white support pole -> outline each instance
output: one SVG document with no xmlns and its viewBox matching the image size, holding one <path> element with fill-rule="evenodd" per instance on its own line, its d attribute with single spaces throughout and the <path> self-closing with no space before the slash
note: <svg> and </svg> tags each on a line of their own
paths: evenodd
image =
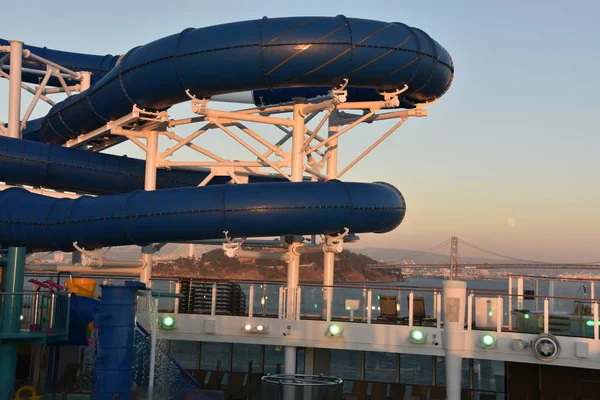
<svg viewBox="0 0 600 400">
<path fill-rule="evenodd" d="M 519 310 L 522 310 L 524 305 L 524 282 L 523 277 L 518 277 L 517 280 L 517 293 L 518 297 L 517 302 L 517 306 Z M 512 311 L 512 307 L 510 305 L 509 308 L 509 312 Z"/>
<path fill-rule="evenodd" d="M 446 395 L 447 400 L 461 400 L 462 359 L 462 355 L 465 347 L 465 333 L 464 329 L 466 296 L 466 282 L 446 280 L 443 284 L 444 323 L 443 338 L 442 342 L 445 353 Z"/>
<path fill-rule="evenodd" d="M 174 314 L 177 315 L 178 315 L 179 312 L 180 298 L 178 297 L 175 298 Z M 178 280 L 175 287 L 175 292 L 176 294 L 180 294 L 181 292 L 181 284 L 179 280 Z"/>
<path fill-rule="evenodd" d="M 549 310 L 552 314 L 554 311 L 554 306 L 555 286 L 555 282 L 552 280 L 550 280 L 549 283 L 549 291 L 548 296 L 550 297 L 549 304 Z"/>
<path fill-rule="evenodd" d="M 593 311 L 594 331 L 594 339 L 597 340 L 599 339 L 599 328 L 598 323 L 599 319 L 598 312 L 598 303 L 594 301 L 593 306 Z"/>
<path fill-rule="evenodd" d="M 441 327 L 441 311 L 442 297 L 441 293 L 436 293 L 436 303 L 438 312 L 436 318 L 436 326 L 439 330 Z"/>
<path fill-rule="evenodd" d="M 215 281 L 212 286 L 211 306 L 211 316 L 215 316 L 216 314 L 217 293 L 217 285 Z"/>
<path fill-rule="evenodd" d="M 535 279 L 535 298 L 534 296 L 535 307 L 534 309 L 535 311 L 539 311 L 539 280 L 537 279 Z"/>
<path fill-rule="evenodd" d="M 501 332 L 502 330 L 504 316 L 503 307 L 503 298 L 500 296 L 498 296 L 497 301 L 497 311 L 496 320 L 497 328 L 497 332 Z"/>
<path fill-rule="evenodd" d="M 473 293 L 470 293 L 468 297 L 467 318 L 467 330 L 470 331 L 472 330 L 473 309 L 473 297 L 474 297 Z"/>
<path fill-rule="evenodd" d="M 252 284 L 250 284 L 249 289 L 249 300 L 248 317 L 251 318 L 253 317 L 254 299 L 254 285 Z"/>
<path fill-rule="evenodd" d="M 155 320 L 150 321 L 151 331 L 151 342 L 150 359 L 149 382 L 149 389 L 154 387 L 156 356 L 157 333 L 158 331 L 157 327 L 158 323 L 155 313 L 150 312 L 150 316 Z M 158 303 L 159 299 L 157 297 L 154 301 L 154 311 L 157 312 L 158 310 Z M 148 303 L 152 302 L 151 292 L 148 290 L 147 295 Z"/>
<path fill-rule="evenodd" d="M 158 132 L 152 131 L 148 133 L 146 149 L 145 180 L 144 190 L 148 191 L 156 190 L 157 163 L 158 143 Z M 154 247 L 152 244 L 142 248 L 142 261 L 144 262 L 145 266 L 140 275 L 140 281 L 146 284 L 147 287 L 151 287 L 152 283 L 151 279 L 152 275 L 153 257 Z"/>
<path fill-rule="evenodd" d="M 509 275 L 508 278 L 508 305 L 509 309 L 513 310 L 513 280 L 512 276 Z"/>
<path fill-rule="evenodd" d="M 408 318 L 409 318 L 408 322 L 408 326 L 411 327 L 413 326 L 413 322 L 414 304 L 414 294 L 412 290 L 409 294 L 409 303 Z"/>
<path fill-rule="evenodd" d="M 305 133 L 305 120 L 301 113 L 304 102 L 303 99 L 295 99 L 293 111 L 292 150 L 291 159 L 291 174 L 290 178 L 292 182 L 302 182 L 304 167 L 304 154 L 302 150 Z M 288 252 L 291 256 L 291 260 L 288 264 L 287 285 L 288 296 L 287 296 L 286 319 L 292 320 L 296 319 L 298 308 L 296 293 L 298 287 L 299 277 L 299 270 L 300 256 L 296 254 L 293 250 L 297 245 L 293 244 L 288 248 Z M 295 346 L 286 346 L 285 353 L 284 370 L 285 374 L 295 374 L 296 370 L 296 352 L 297 350 Z"/>
<path fill-rule="evenodd" d="M 22 72 L 23 41 L 10 41 L 10 68 L 9 97 L 8 122 L 8 137 L 17 138 L 21 138 L 20 119 Z"/>
<path fill-rule="evenodd" d="M 372 290 L 370 289 L 368 289 L 367 294 L 367 324 L 371 324 L 372 316 Z"/>
<path fill-rule="evenodd" d="M 544 299 L 544 333 L 548 334 L 549 332 L 549 301 L 546 297 L 546 299 Z"/>
<path fill-rule="evenodd" d="M 278 313 L 278 319 L 283 319 L 284 317 L 284 307 L 285 301 L 284 296 L 285 298 L 285 291 L 284 289 L 281 285 L 279 288 L 279 294 Z"/>
</svg>

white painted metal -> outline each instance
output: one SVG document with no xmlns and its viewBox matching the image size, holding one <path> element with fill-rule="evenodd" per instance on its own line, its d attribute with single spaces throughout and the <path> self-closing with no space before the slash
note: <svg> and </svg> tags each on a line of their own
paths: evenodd
<svg viewBox="0 0 600 400">
<path fill-rule="evenodd" d="M 551 313 L 553 313 L 555 309 L 554 306 L 555 286 L 555 282 L 552 280 L 551 280 L 548 282 L 549 286 L 548 292 L 549 291 L 548 295 L 550 299 L 549 300 L 549 309 Z"/>
<path fill-rule="evenodd" d="M 248 313 L 248 317 L 251 318 L 253 317 L 254 301 L 254 284 L 250 284 L 249 289 L 249 298 Z"/>
<path fill-rule="evenodd" d="M 144 190 L 148 191 L 156 190 L 157 161 L 158 145 L 158 132 L 152 131 L 147 134 L 145 174 Z M 145 264 L 145 268 L 140 275 L 140 281 L 148 287 L 152 287 L 152 275 L 153 257 L 152 255 L 154 251 L 153 245 L 142 247 L 142 260 Z"/>
<path fill-rule="evenodd" d="M 549 308 L 549 301 L 547 297 L 545 300 L 544 298 L 544 333 L 549 333 L 549 317 L 550 313 Z"/>
<path fill-rule="evenodd" d="M 156 320 L 150 321 L 151 333 L 151 348 L 150 359 L 149 382 L 149 389 L 154 387 L 155 374 L 156 358 L 156 349 L 158 329 L 158 321 L 156 316 L 151 311 L 150 316 Z M 151 293 L 149 290 L 147 293 L 147 300 L 149 305 L 152 300 Z M 158 311 L 158 303 L 159 299 L 157 297 L 154 301 L 154 310 Z"/>
<path fill-rule="evenodd" d="M 408 322 L 408 326 L 411 327 L 413 326 L 413 322 L 414 304 L 414 294 L 412 290 L 409 294 L 409 299 Z"/>
<path fill-rule="evenodd" d="M 436 317 L 436 326 L 439 330 L 441 327 L 441 311 L 442 297 L 441 293 L 436 293 L 436 300 L 437 308 L 439 311 L 437 316 Z"/>
<path fill-rule="evenodd" d="M 367 323 L 369 326 L 372 322 L 372 290 L 370 289 L 368 289 L 367 294 Z"/>
<path fill-rule="evenodd" d="M 466 292 L 466 282 L 454 281 L 449 280 L 443 282 L 444 323 L 443 338 L 442 342 L 445 354 L 446 394 L 448 400 L 460 400 L 461 394 L 462 354 L 464 354 L 465 344 L 464 326 L 465 314 Z"/>
<path fill-rule="evenodd" d="M 517 280 L 517 294 L 518 296 L 517 307 L 520 311 L 521 310 L 523 309 L 524 301 L 524 282 L 523 277 L 518 277 Z M 510 310 L 513 307 L 509 307 Z"/>
<path fill-rule="evenodd" d="M 79 72 L 81 79 L 79 86 L 80 84 L 80 92 L 87 90 L 91 87 L 91 77 L 92 73 L 91 72 L 81 71 L 83 72 Z"/>
<path fill-rule="evenodd" d="M 473 293 L 470 293 L 468 297 L 467 316 L 467 330 L 472 330 L 473 310 L 473 297 L 474 297 Z"/>
<path fill-rule="evenodd" d="M 284 305 L 285 303 L 284 298 L 284 294 L 285 292 L 283 286 L 280 286 L 279 289 L 279 294 L 278 299 L 279 303 L 278 312 L 278 319 L 283 319 L 284 315 Z"/>
<path fill-rule="evenodd" d="M 21 138 L 20 119 L 22 72 L 21 70 L 22 66 L 23 42 L 14 40 L 10 42 L 10 70 L 9 93 L 8 124 L 8 136 L 14 138 Z"/>
<path fill-rule="evenodd" d="M 217 284 L 215 283 L 213 283 L 212 287 L 211 306 L 211 316 L 215 316 L 216 315 L 216 311 L 217 293 Z"/>
<path fill-rule="evenodd" d="M 52 74 L 52 70 L 48 69 L 45 75 L 40 84 L 37 88 L 33 98 L 31 102 L 22 119 L 20 127 L 21 131 L 26 127 L 26 123 L 29 119 L 42 93 Z"/>
<path fill-rule="evenodd" d="M 539 311 L 539 280 L 537 279 L 535 279 L 535 296 L 534 300 L 535 304 L 535 311 Z"/>
<path fill-rule="evenodd" d="M 497 301 L 496 325 L 496 329 L 498 333 L 502 331 L 504 316 L 503 305 L 504 300 L 503 300 L 502 296 L 498 296 Z"/>
<path fill-rule="evenodd" d="M 176 297 L 175 299 L 174 314 L 176 315 L 180 314 L 179 313 L 180 298 Z M 181 292 L 181 282 L 179 281 L 177 281 L 175 288 L 175 292 L 176 294 L 180 294 Z"/>
<path fill-rule="evenodd" d="M 593 312 L 594 332 L 594 339 L 597 340 L 599 339 L 599 328 L 598 324 L 599 320 L 598 312 L 599 310 L 598 303 L 594 301 L 593 306 Z"/>
</svg>

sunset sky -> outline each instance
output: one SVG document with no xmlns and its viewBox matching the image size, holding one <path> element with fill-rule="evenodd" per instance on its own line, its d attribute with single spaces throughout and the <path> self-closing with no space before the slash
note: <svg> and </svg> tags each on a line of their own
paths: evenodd
<svg viewBox="0 0 600 400">
<path fill-rule="evenodd" d="M 449 51 L 457 69 L 452 87 L 438 103 L 429 107 L 429 117 L 411 120 L 342 179 L 349 181 L 386 181 L 400 188 L 409 206 L 405 222 L 391 234 L 364 235 L 360 247 L 394 247 L 423 250 L 456 235 L 484 248 L 522 258 L 553 261 L 589 262 L 600 261 L 600 130 L 598 123 L 600 82 L 599 71 L 600 55 L 600 2 L 584 0 L 573 3 L 555 0 L 456 1 L 333 1 L 273 2 L 223 1 L 219 2 L 181 1 L 160 2 L 107 0 L 86 5 L 82 1 L 4 0 L 1 37 L 58 49 L 99 54 L 121 54 L 136 46 L 188 28 L 249 19 L 303 15 L 344 16 L 400 22 L 423 29 Z M 341 168 L 393 124 L 388 122 L 360 127 L 341 139 Z M 212 150 L 233 142 L 215 131 L 199 142 Z M 6 80 L 0 81 L 0 120 L 7 121 Z M 142 157 L 132 144 L 113 148 L 111 153 Z M 173 117 L 190 116 L 189 105 L 174 107 Z M 248 156 L 242 151 L 232 150 L 232 157 Z M 35 116 L 45 115 L 42 107 Z M 464 255 L 478 255 L 465 250 Z"/>
</svg>

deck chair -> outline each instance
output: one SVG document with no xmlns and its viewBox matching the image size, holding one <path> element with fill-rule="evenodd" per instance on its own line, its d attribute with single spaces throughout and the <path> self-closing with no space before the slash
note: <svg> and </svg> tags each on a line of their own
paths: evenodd
<svg viewBox="0 0 600 400">
<path fill-rule="evenodd" d="M 404 384 L 396 383 L 392 383 L 390 386 L 390 399 L 397 400 L 404 400 L 405 398 L 406 385 Z"/>
<path fill-rule="evenodd" d="M 411 392 L 411 396 L 413 396 L 419 398 L 423 400 L 427 399 L 428 389 L 429 388 L 425 385 L 413 385 L 412 388 Z"/>
<path fill-rule="evenodd" d="M 208 382 L 206 384 L 206 389 L 211 390 L 220 390 L 221 388 L 221 383 L 224 375 L 222 372 L 216 371 L 210 371 L 210 374 L 208 378 Z"/>
<path fill-rule="evenodd" d="M 377 318 L 377 320 L 383 320 L 387 322 L 393 322 L 395 323 L 398 317 L 397 306 L 397 301 L 396 296 L 380 296 L 380 314 Z"/>
<path fill-rule="evenodd" d="M 201 388 L 205 388 L 206 384 L 206 378 L 208 374 L 208 370 L 198 370 L 194 369 L 196 370 L 192 370 L 191 374 L 194 379 L 200 384 Z"/>
<path fill-rule="evenodd" d="M 462 389 L 461 392 L 461 400 L 473 400 L 473 395 L 472 397 L 471 389 Z"/>
<path fill-rule="evenodd" d="M 430 400 L 445 400 L 446 398 L 446 388 L 444 387 L 431 387 L 430 394 Z"/>
<path fill-rule="evenodd" d="M 259 400 L 261 397 L 261 388 L 263 373 L 252 373 L 248 379 L 248 395 L 247 400 Z"/>
<path fill-rule="evenodd" d="M 229 376 L 229 382 L 226 388 L 225 393 L 225 399 L 245 399 L 246 395 L 244 388 L 245 373 L 239 372 L 232 372 Z"/>
<path fill-rule="evenodd" d="M 367 400 L 367 382 L 358 380 L 357 381 L 353 381 L 352 390 L 352 395 L 357 397 L 360 400 Z"/>
<path fill-rule="evenodd" d="M 426 312 L 424 297 L 420 296 L 413 296 L 413 322 L 418 322 L 422 323 L 426 318 L 427 320 L 428 316 Z M 409 310 L 410 308 L 410 296 L 407 296 L 407 304 Z"/>
<path fill-rule="evenodd" d="M 370 399 L 373 400 L 386 400 L 387 396 L 387 383 L 381 382 L 372 382 L 371 385 L 371 395 Z"/>
</svg>

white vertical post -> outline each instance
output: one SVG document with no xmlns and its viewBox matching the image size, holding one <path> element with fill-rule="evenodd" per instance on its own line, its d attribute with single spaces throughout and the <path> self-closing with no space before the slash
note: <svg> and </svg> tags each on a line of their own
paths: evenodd
<svg viewBox="0 0 600 400">
<path fill-rule="evenodd" d="M 325 311 L 327 321 L 330 321 L 333 298 L 333 288 L 332 288 L 334 280 L 334 258 L 335 254 L 332 252 L 324 252 L 324 276 L 323 283 L 326 288 L 324 292 L 326 310 Z M 338 160 L 338 156 L 337 139 L 334 139 L 328 147 L 327 152 L 328 156 L 327 161 L 327 177 L 329 180 L 337 178 Z M 337 110 L 333 110 L 328 120 L 328 137 L 333 136 L 338 131 L 337 118 Z"/>
<path fill-rule="evenodd" d="M 147 191 L 151 191 L 156 190 L 157 161 L 158 145 L 158 132 L 153 131 L 148 133 L 147 140 L 146 151 L 145 180 L 144 189 Z M 146 284 L 147 287 L 151 287 L 152 270 L 154 246 L 151 244 L 142 248 L 142 260 L 144 263 L 145 267 L 140 274 L 140 281 Z"/>
<path fill-rule="evenodd" d="M 279 300 L 278 315 L 278 319 L 283 319 L 283 312 L 284 298 L 285 294 L 284 289 L 281 285 L 279 288 Z"/>
<path fill-rule="evenodd" d="M 549 311 L 553 313 L 554 311 L 554 306 L 555 286 L 555 282 L 552 280 L 550 280 L 549 283 L 549 292 L 548 296 L 550 297 L 549 304 Z"/>
<path fill-rule="evenodd" d="M 442 342 L 445 353 L 446 395 L 447 400 L 461 400 L 461 392 L 462 358 L 465 344 L 465 333 L 464 329 L 466 296 L 466 282 L 449 280 L 443 282 L 443 304 L 444 310 L 443 314 L 444 322 L 443 338 Z"/>
<path fill-rule="evenodd" d="M 539 281 L 537 278 L 535 281 L 535 295 L 534 299 L 535 303 L 535 311 L 539 311 Z"/>
<path fill-rule="evenodd" d="M 441 327 L 441 307 L 442 297 L 441 293 L 436 293 L 436 307 L 438 311 L 437 313 L 436 320 L 436 326 L 439 330 Z"/>
<path fill-rule="evenodd" d="M 249 291 L 249 306 L 248 315 L 251 319 L 253 317 L 254 299 L 254 285 L 252 284 L 250 284 Z"/>
<path fill-rule="evenodd" d="M 496 319 L 497 327 L 497 332 L 501 332 L 502 330 L 504 316 L 503 307 L 503 300 L 501 296 L 498 296 L 497 301 L 497 315 Z"/>
<path fill-rule="evenodd" d="M 518 277 L 517 280 L 517 295 L 518 293 L 517 306 L 520 311 L 521 310 L 523 309 L 524 301 L 524 284 L 523 277 Z M 512 311 L 512 305 L 513 304 L 509 305 L 509 312 Z"/>
<path fill-rule="evenodd" d="M 433 304 L 433 318 L 437 318 L 437 292 L 434 292 L 433 295 L 433 300 L 432 298 Z"/>
<path fill-rule="evenodd" d="M 17 138 L 21 138 L 20 118 L 21 94 L 23 42 L 14 40 L 10 42 L 10 67 L 9 71 L 10 75 L 9 90 L 8 128 L 8 137 Z"/>
<path fill-rule="evenodd" d="M 549 301 L 546 297 L 546 299 L 544 299 L 544 333 L 548 334 L 549 332 Z"/>
<path fill-rule="evenodd" d="M 370 288 L 367 292 L 367 324 L 371 324 L 372 308 L 372 291 Z"/>
<path fill-rule="evenodd" d="M 472 330 L 473 307 L 473 297 L 474 297 L 473 293 L 470 293 L 468 297 L 467 317 L 467 330 L 470 331 Z"/>
<path fill-rule="evenodd" d="M 212 286 L 211 306 L 211 316 L 215 316 L 216 314 L 217 293 L 217 284 L 215 281 Z"/>
<path fill-rule="evenodd" d="M 599 319 L 598 312 L 598 303 L 594 301 L 593 306 L 593 311 L 594 331 L 594 339 L 597 340 L 599 339 L 599 328 L 598 323 Z"/>
<path fill-rule="evenodd" d="M 324 307 L 323 313 L 327 321 L 330 321 L 332 308 L 333 296 L 334 265 L 334 260 L 335 254 L 332 252 L 326 251 L 324 252 L 323 285 L 323 298 L 325 309 Z"/>
<path fill-rule="evenodd" d="M 82 71 L 78 73 L 81 75 L 80 88 L 80 92 L 82 92 L 90 88 L 91 84 L 91 72 Z"/>
<path fill-rule="evenodd" d="M 301 113 L 304 102 L 304 99 L 296 98 L 293 110 L 293 121 L 291 163 L 291 182 L 301 182 L 303 177 L 304 167 L 304 153 L 302 149 L 305 135 L 305 120 Z M 296 304 L 296 290 L 298 286 L 299 278 L 299 269 L 300 257 L 293 249 L 294 243 L 287 249 L 292 258 L 288 263 L 287 286 L 288 295 L 287 296 L 286 319 L 295 319 L 297 311 L 298 304 Z M 286 346 L 285 351 L 284 374 L 295 374 L 296 370 L 296 346 Z"/>
<path fill-rule="evenodd" d="M 154 301 L 154 312 L 150 312 L 150 317 L 155 320 L 150 321 L 151 331 L 151 350 L 150 359 L 149 382 L 149 388 L 153 388 L 154 386 L 155 373 L 156 355 L 157 333 L 158 321 L 156 316 L 156 312 L 158 312 L 158 303 L 159 299 L 157 297 Z M 152 299 L 150 290 L 147 293 L 147 303 L 151 304 Z"/>
<path fill-rule="evenodd" d="M 175 298 L 174 314 L 177 315 L 178 315 L 179 312 L 180 298 L 178 297 Z M 175 292 L 176 294 L 180 294 L 181 292 L 181 282 L 178 280 L 175 286 Z"/>
<path fill-rule="evenodd" d="M 413 318 L 414 302 L 414 294 L 412 290 L 409 294 L 409 303 L 408 318 L 409 318 L 408 322 L 408 326 L 411 327 L 413 326 Z"/>
<path fill-rule="evenodd" d="M 512 299 L 513 289 L 513 283 L 512 276 L 509 275 L 508 278 L 508 305 L 509 309 L 513 310 L 513 303 Z"/>
</svg>

